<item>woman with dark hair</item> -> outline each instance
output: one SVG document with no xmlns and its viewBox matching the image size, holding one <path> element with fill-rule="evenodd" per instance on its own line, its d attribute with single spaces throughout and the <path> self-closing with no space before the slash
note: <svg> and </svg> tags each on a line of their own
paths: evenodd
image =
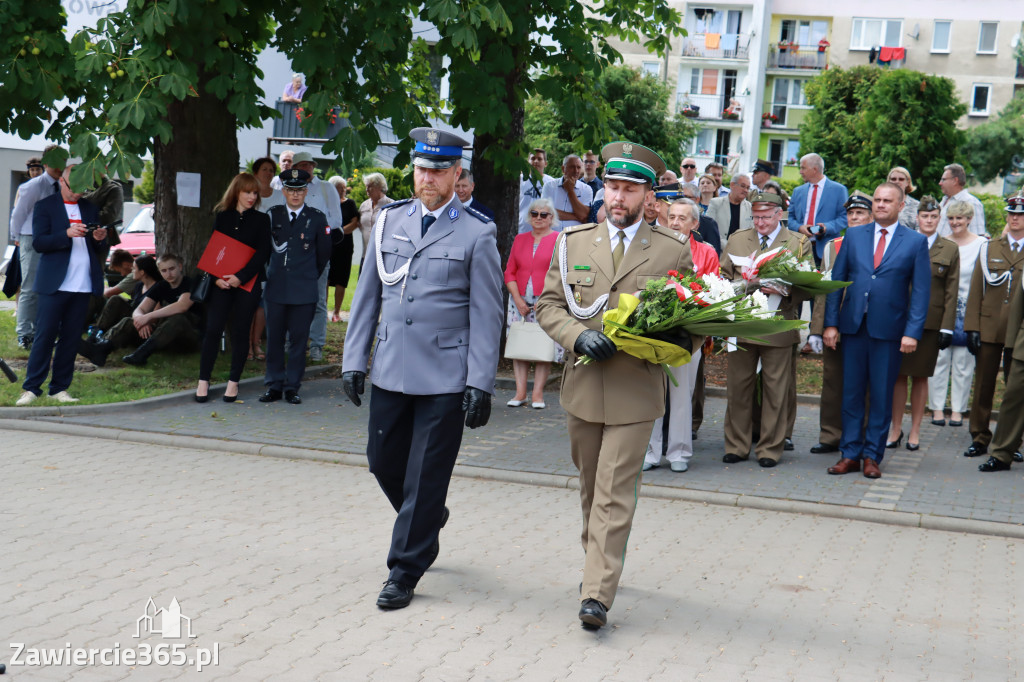
<svg viewBox="0 0 1024 682">
<path fill-rule="evenodd" d="M 261 284 L 265 276 L 264 267 L 270 255 L 270 221 L 268 215 L 257 210 L 260 202 L 260 182 L 250 173 L 240 173 L 234 178 L 217 206 L 214 230 L 253 248 L 254 253 L 245 265 L 234 274 L 224 278 L 216 278 L 206 300 L 207 323 L 200 357 L 199 380 L 195 396 L 197 402 L 207 402 L 210 379 L 225 325 L 231 317 L 231 368 L 223 401 L 234 402 L 238 393 L 238 385 L 249 348 L 251 322 L 260 299 Z M 242 287 L 255 277 L 251 292 Z"/>
<path fill-rule="evenodd" d="M 93 328 L 93 335 L 89 338 L 96 338 L 99 332 L 106 333 L 123 318 L 131 315 L 134 310 L 142 301 L 147 291 L 156 283 L 163 280 L 158 268 L 155 257 L 151 255 L 140 255 L 133 260 L 131 275 L 135 282 L 128 301 L 118 294 L 107 299 L 102 310 Z"/>
</svg>

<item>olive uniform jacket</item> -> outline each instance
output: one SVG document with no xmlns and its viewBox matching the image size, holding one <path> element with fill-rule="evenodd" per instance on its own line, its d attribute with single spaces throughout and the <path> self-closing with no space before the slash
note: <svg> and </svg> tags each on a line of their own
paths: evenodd
<svg viewBox="0 0 1024 682">
<path fill-rule="evenodd" d="M 1008 236 L 1004 235 L 999 238 L 991 240 L 987 246 L 987 265 L 991 275 L 996 276 L 1011 270 L 1010 282 L 994 287 L 985 281 L 981 259 L 984 255 L 984 246 L 973 272 L 965 315 L 964 328 L 966 332 L 980 332 L 982 342 L 1004 344 L 1007 332 L 1007 319 L 1012 289 L 1021 286 L 1021 274 L 1024 261 L 1024 251 L 1016 253 L 1011 249 Z"/>
<path fill-rule="evenodd" d="M 742 281 L 742 268 L 733 262 L 733 257 L 748 257 L 761 254 L 780 247 L 788 249 L 799 258 L 807 258 L 810 254 L 809 240 L 802 234 L 781 227 L 777 236 L 764 250 L 760 249 L 760 234 L 753 228 L 737 231 L 730 238 L 721 259 L 721 277 L 735 281 Z M 799 343 L 799 330 L 791 330 L 765 336 L 759 341 L 741 339 L 741 344 L 755 344 L 773 347 L 782 347 Z M 787 320 L 795 320 L 800 318 L 800 304 L 807 298 L 794 289 L 789 296 L 783 297 L 778 309 L 782 317 Z"/>
<path fill-rule="evenodd" d="M 959 249 L 956 243 L 943 237 L 937 237 L 929 252 L 932 273 L 928 313 L 925 321 L 924 330 L 944 330 L 953 331 L 956 321 L 956 313 L 959 283 Z"/>
<path fill-rule="evenodd" d="M 667 228 L 642 222 L 622 259 L 618 272 L 614 272 L 607 222 L 569 226 L 559 235 L 552 261 L 546 276 L 543 291 L 535 306 L 537 321 L 548 335 L 567 350 L 561 389 L 561 405 L 569 414 L 589 422 L 617 425 L 653 421 L 665 413 L 666 374 L 660 365 L 646 362 L 620 351 L 607 361 L 576 365 L 577 357 L 573 351 L 576 339 L 587 329 L 603 330 L 602 311 L 617 308 L 620 293 L 634 293 L 644 287 L 648 281 L 666 276 L 669 270 L 687 271 L 692 269 L 692 257 L 687 237 Z M 563 241 L 566 248 L 568 286 L 576 304 L 582 308 L 590 307 L 602 294 L 610 294 L 605 307 L 587 320 L 577 317 L 570 311 L 562 281 L 559 254 Z M 692 348 L 699 348 L 704 338 L 692 337 Z"/>
<path fill-rule="evenodd" d="M 1012 359 L 1019 361 L 1024 361 L 1024 285 L 1017 283 L 1013 288 L 1009 309 L 1005 347 L 1012 349 Z"/>
</svg>

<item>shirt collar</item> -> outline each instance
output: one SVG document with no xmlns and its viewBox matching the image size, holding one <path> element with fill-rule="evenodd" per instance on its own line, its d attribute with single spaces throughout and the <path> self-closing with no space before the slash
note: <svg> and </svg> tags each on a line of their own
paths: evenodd
<svg viewBox="0 0 1024 682">
<path fill-rule="evenodd" d="M 422 201 L 420 201 L 421 213 L 421 218 L 430 215 L 437 219 L 443 214 L 455 198 L 457 196 L 453 193 L 449 200 L 444 205 L 433 211 L 428 211 Z"/>
<path fill-rule="evenodd" d="M 938 232 L 937 230 L 927 237 L 928 243 L 928 248 L 930 249 L 934 246 L 935 242 L 938 237 Z"/>
<path fill-rule="evenodd" d="M 642 221 L 642 218 L 634 224 L 624 229 L 625 234 L 627 241 L 631 241 L 636 234 Z M 614 241 L 619 230 L 619 229 L 610 222 L 610 220 L 606 220 L 606 222 L 609 234 L 609 238 Z"/>
<path fill-rule="evenodd" d="M 295 209 L 292 208 L 285 203 L 285 207 L 290 215 L 294 213 L 296 215 L 300 214 L 305 209 L 306 205 L 304 202 L 301 206 Z"/>
<path fill-rule="evenodd" d="M 781 221 L 780 222 L 775 229 L 775 230 L 768 235 L 768 246 L 774 243 L 782 229 L 783 229 Z M 761 239 L 761 234 L 757 232 L 757 236 L 759 243 Z"/>
</svg>

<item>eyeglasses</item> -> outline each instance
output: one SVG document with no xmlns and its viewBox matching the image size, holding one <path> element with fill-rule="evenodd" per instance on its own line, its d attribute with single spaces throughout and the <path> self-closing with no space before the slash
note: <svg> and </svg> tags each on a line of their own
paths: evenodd
<svg viewBox="0 0 1024 682">
<path fill-rule="evenodd" d="M 752 218 L 753 222 L 758 223 L 768 223 L 777 215 L 779 211 L 776 211 L 766 216 L 753 216 Z"/>
<path fill-rule="evenodd" d="M 692 164 L 685 164 L 681 166 L 681 168 L 688 169 L 696 169 L 696 165 Z"/>
<path fill-rule="evenodd" d="M 530 210 L 530 216 L 534 218 L 539 217 L 545 219 L 551 216 L 552 214 L 548 212 L 542 212 L 534 210 Z"/>
</svg>

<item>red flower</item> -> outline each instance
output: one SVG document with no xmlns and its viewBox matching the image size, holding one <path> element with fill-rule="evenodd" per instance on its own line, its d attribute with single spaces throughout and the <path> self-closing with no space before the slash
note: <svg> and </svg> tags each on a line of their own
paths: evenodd
<svg viewBox="0 0 1024 682">
<path fill-rule="evenodd" d="M 672 278 L 679 278 L 680 276 L 679 272 L 675 270 L 669 270 L 667 273 L 668 276 Z"/>
<path fill-rule="evenodd" d="M 691 282 L 689 285 L 690 289 L 694 292 L 702 292 L 704 289 L 699 283 L 695 282 Z"/>
</svg>

